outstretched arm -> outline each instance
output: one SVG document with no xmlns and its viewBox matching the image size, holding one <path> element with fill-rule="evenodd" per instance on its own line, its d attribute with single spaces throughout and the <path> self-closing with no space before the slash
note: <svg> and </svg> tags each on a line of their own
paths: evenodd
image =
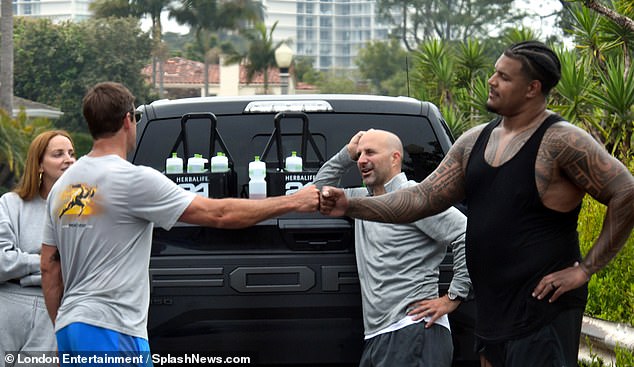
<svg viewBox="0 0 634 367">
<path fill-rule="evenodd" d="M 180 217 L 178 221 L 194 224 L 219 228 L 242 228 L 254 225 L 261 221 L 293 211 L 304 212 L 316 211 L 319 207 L 319 190 L 313 185 L 309 185 L 291 195 L 274 197 L 258 200 L 228 198 L 224 199 L 212 199 L 196 196 Z"/>
</svg>

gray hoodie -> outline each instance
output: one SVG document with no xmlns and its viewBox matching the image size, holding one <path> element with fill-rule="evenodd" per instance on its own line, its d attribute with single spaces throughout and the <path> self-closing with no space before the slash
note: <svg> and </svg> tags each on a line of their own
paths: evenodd
<svg viewBox="0 0 634 367">
<path fill-rule="evenodd" d="M 24 201 L 15 192 L 10 192 L 0 197 L 0 284 L 5 283 L 10 280 L 18 281 L 23 288 L 20 293 L 41 295 L 40 254 L 42 242 L 42 235 L 46 205 L 46 201 L 38 196 L 29 201 Z"/>
</svg>

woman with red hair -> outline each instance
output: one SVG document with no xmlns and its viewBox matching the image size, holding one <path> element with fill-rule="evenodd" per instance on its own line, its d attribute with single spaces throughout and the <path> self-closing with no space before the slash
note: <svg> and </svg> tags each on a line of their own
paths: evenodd
<svg viewBox="0 0 634 367">
<path fill-rule="evenodd" d="M 46 309 L 41 287 L 40 254 L 47 196 L 52 186 L 68 167 L 75 162 L 75 154 L 71 137 L 66 131 L 60 130 L 42 132 L 31 142 L 27 155 L 24 173 L 14 190 L 0 197 L 0 303 L 2 310 L 0 314 L 0 355 L 10 352 L 56 351 L 56 342 L 52 324 Z"/>
</svg>

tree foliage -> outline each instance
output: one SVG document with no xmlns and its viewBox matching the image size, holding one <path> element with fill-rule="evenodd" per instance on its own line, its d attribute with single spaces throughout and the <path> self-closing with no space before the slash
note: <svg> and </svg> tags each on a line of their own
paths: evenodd
<svg viewBox="0 0 634 367">
<path fill-rule="evenodd" d="M 614 155 L 626 160 L 630 159 L 634 148 L 632 140 L 634 129 L 634 74 L 631 65 L 634 47 L 634 36 L 608 18 L 603 17 L 584 6 L 576 5 L 570 7 L 571 28 L 566 31 L 573 37 L 576 46 L 574 51 L 559 50 L 562 65 L 562 78 L 555 91 L 552 107 L 570 120 L 589 131 Z M 634 7 L 628 7 L 617 1 L 615 5 L 617 10 L 624 9 L 626 17 L 634 14 Z"/>
<path fill-rule="evenodd" d="M 631 16 L 624 13 L 632 12 L 634 9 L 634 4 L 629 0 L 617 0 L 613 2 L 614 9 L 602 4 L 595 0 L 583 0 L 582 3 L 587 7 L 611 20 L 615 25 L 632 33 L 634 33 L 634 21 Z"/>
<path fill-rule="evenodd" d="M 573 51 L 555 47 L 560 57 L 562 66 L 562 77 L 549 99 L 549 107 L 562 115 L 568 120 L 587 130 L 604 145 L 614 155 L 626 161 L 631 159 L 633 147 L 632 137 L 634 128 L 634 75 L 630 64 L 633 49 L 632 36 L 620 26 L 582 6 L 570 6 L 571 29 L 567 31 L 573 36 L 576 46 Z M 492 116 L 484 109 L 489 87 L 487 81 L 495 60 L 488 55 L 494 49 L 497 56 L 510 44 L 537 37 L 533 31 L 525 29 L 508 29 L 500 38 L 504 43 L 487 41 L 483 43 L 473 40 L 465 42 L 453 42 L 434 39 L 423 42 L 414 54 L 415 62 L 413 76 L 415 95 L 418 99 L 428 100 L 438 105 L 455 137 L 474 125 L 484 122 Z"/>
<path fill-rule="evenodd" d="M 505 24 L 512 24 L 520 19 L 523 15 L 512 7 L 513 0 L 449 0 L 377 0 L 377 8 L 383 19 L 396 28 L 395 34 L 404 42 L 408 50 L 414 50 L 426 39 L 436 38 L 444 40 L 464 40 L 475 37 L 487 37 L 492 30 L 501 28 Z"/>
<path fill-rule="evenodd" d="M 124 18 L 130 16 L 136 17 L 140 17 L 140 15 L 136 10 L 132 3 L 127 0 L 96 0 L 90 4 L 89 7 L 93 14 L 93 17 L 98 18 L 104 18 L 115 17 Z"/>
<path fill-rule="evenodd" d="M 355 80 L 349 76 L 344 76 L 340 73 L 335 70 L 332 70 L 328 72 L 321 72 L 319 79 L 316 84 L 321 93 L 328 94 L 341 94 L 358 93 L 359 89 L 357 88 L 357 84 Z"/>
<path fill-rule="evenodd" d="M 124 83 L 137 97 L 137 103 L 143 103 L 149 100 L 149 90 L 140 71 L 150 59 L 151 44 L 148 35 L 141 31 L 136 20 L 131 18 L 87 20 L 79 23 L 62 23 L 56 25 L 45 19 L 26 19 L 16 18 L 15 37 L 15 94 L 21 97 L 58 107 L 65 113 L 57 123 L 59 127 L 74 131 L 87 131 L 81 113 L 81 101 L 87 89 L 96 83 L 107 80 Z"/>
<path fill-rule="evenodd" d="M 139 19 L 145 15 L 147 15 L 151 21 L 152 54 L 152 85 L 156 87 L 156 70 L 160 60 L 166 59 L 167 55 L 166 45 L 162 41 L 162 29 L 161 14 L 168 6 L 172 0 L 97 0 L 89 5 L 95 18 L 105 18 L 114 17 L 118 18 L 133 17 Z M 162 84 L 159 87 L 159 94 L 162 94 Z"/>
<path fill-rule="evenodd" d="M 186 24 L 190 26 L 195 35 L 197 44 L 195 48 L 200 48 L 204 56 L 204 96 L 208 90 L 208 75 L 209 63 L 217 59 L 222 43 L 222 31 L 239 31 L 263 19 L 263 10 L 261 2 L 250 0 L 184 0 L 178 5 L 170 6 L 170 17 L 175 19 L 181 25 Z"/>
<path fill-rule="evenodd" d="M 250 83 L 256 75 L 261 74 L 263 77 L 264 93 L 268 94 L 269 77 L 268 73 L 271 68 L 277 68 L 275 57 L 275 51 L 283 42 L 281 41 L 273 42 L 273 33 L 277 26 L 278 22 L 276 21 L 267 32 L 266 24 L 262 22 L 255 24 L 254 28 L 244 32 L 244 36 L 247 42 L 246 50 L 241 51 L 235 47 L 226 47 L 224 51 L 228 53 L 226 63 L 231 64 L 240 63 L 246 60 L 246 73 L 247 83 Z"/>
<path fill-rule="evenodd" d="M 414 64 L 412 76 L 412 84 L 414 96 L 422 100 L 430 101 L 438 106 L 454 136 L 458 136 L 467 129 L 491 117 L 484 107 L 488 94 L 488 87 L 487 80 L 490 73 L 495 59 L 486 55 L 489 44 L 475 40 L 469 40 L 465 42 L 447 42 L 437 39 L 431 39 L 422 43 L 414 54 Z"/>
<path fill-rule="evenodd" d="M 319 78 L 320 72 L 313 67 L 314 63 L 314 58 L 306 56 L 298 56 L 293 58 L 293 64 L 294 76 L 298 82 L 302 82 L 315 85 Z"/>
<path fill-rule="evenodd" d="M 399 40 L 393 38 L 387 42 L 379 41 L 370 42 L 364 48 L 359 51 L 356 61 L 361 78 L 369 81 L 373 92 L 377 94 L 388 95 L 407 95 L 407 81 L 408 53 L 401 46 Z"/>
<path fill-rule="evenodd" d="M 27 118 L 25 111 L 21 110 L 15 118 L 3 110 L 0 110 L 0 186 L 5 188 L 0 188 L 0 194 L 5 192 L 11 188 L 13 182 L 22 174 L 29 145 L 34 137 L 45 130 L 51 128 L 50 122 L 46 119 L 31 119 Z"/>
</svg>

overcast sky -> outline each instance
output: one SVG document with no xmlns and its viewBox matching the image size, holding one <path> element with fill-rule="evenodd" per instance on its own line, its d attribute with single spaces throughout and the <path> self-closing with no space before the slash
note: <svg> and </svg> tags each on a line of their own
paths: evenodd
<svg viewBox="0 0 634 367">
<path fill-rule="evenodd" d="M 539 32 L 542 37 L 545 38 L 555 33 L 561 37 L 561 30 L 555 28 L 556 16 L 549 16 L 558 10 L 559 12 L 562 8 L 561 2 L 557 0 L 515 0 L 515 6 L 520 9 L 524 9 L 528 13 L 533 15 L 524 19 L 523 24 L 527 27 Z"/>
</svg>

